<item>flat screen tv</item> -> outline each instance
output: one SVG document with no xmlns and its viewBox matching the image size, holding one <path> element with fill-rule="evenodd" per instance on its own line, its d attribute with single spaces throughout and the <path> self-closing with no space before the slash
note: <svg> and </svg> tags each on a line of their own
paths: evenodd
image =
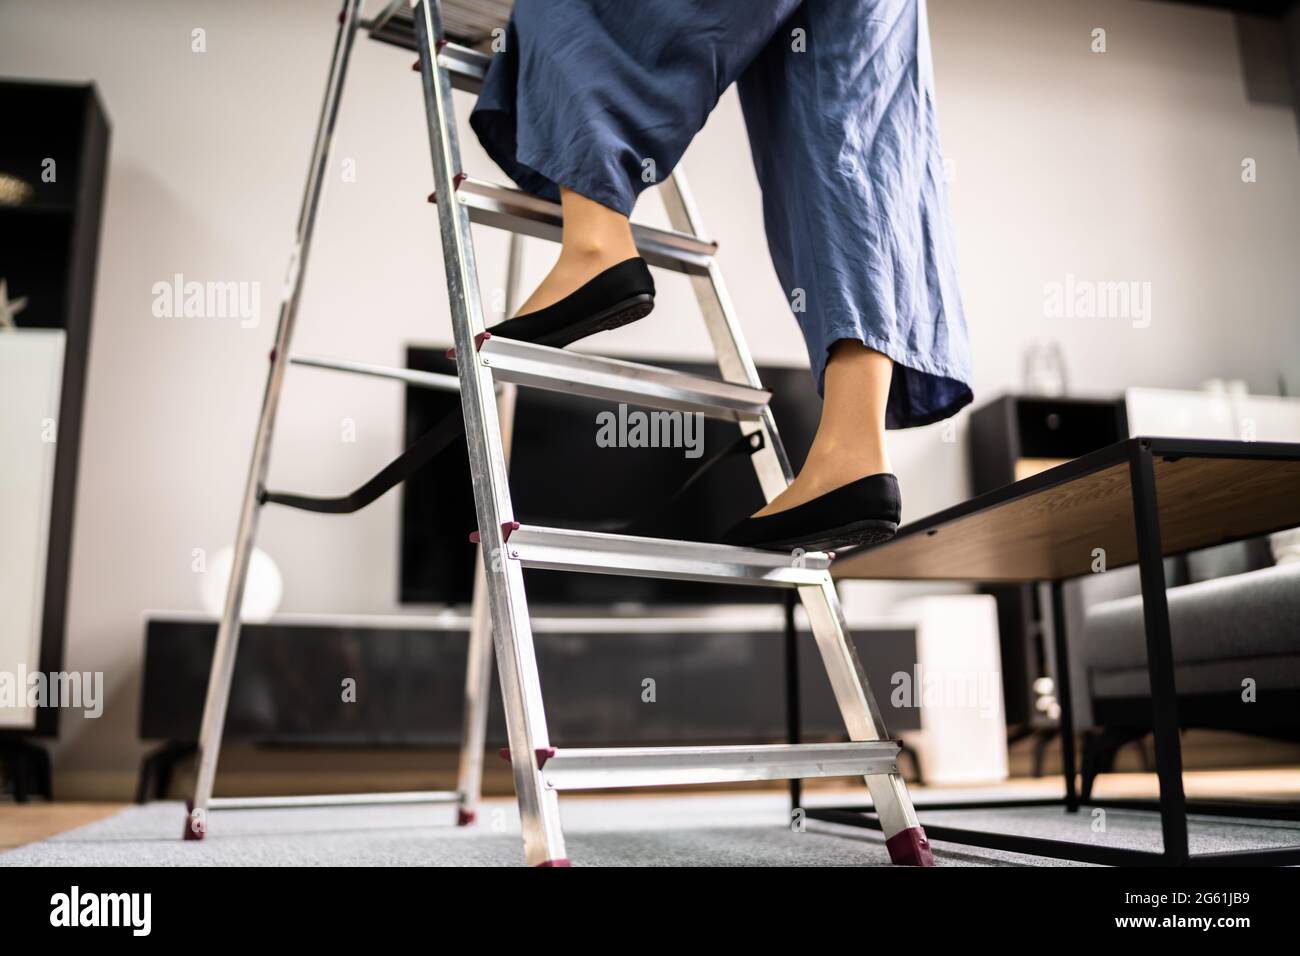
<svg viewBox="0 0 1300 956">
<path fill-rule="evenodd" d="M 690 458 L 682 447 L 611 447 L 597 435 L 618 411 L 617 403 L 522 387 L 518 391 L 510 468 L 511 493 L 517 519 L 527 524 L 588 528 L 592 522 L 617 522 L 637 517 L 676 491 L 702 462 L 734 441 L 740 432 L 735 423 L 704 420 L 699 457 Z M 408 604 L 462 604 L 470 602 L 475 548 L 467 539 L 476 526 L 464 437 L 402 486 L 400 601 Z M 741 603 L 773 601 L 771 589 L 527 569 L 525 581 L 530 603 L 560 606 Z M 762 507 L 762 495 L 747 455 L 727 456 L 676 500 L 650 533 L 658 537 L 713 541 L 728 525 Z M 806 368 L 759 367 L 762 382 L 773 393 L 772 406 L 781 437 L 795 469 L 801 466 L 810 446 L 820 414 L 820 402 Z M 456 394 L 409 386 L 406 393 L 405 432 L 408 445 L 448 414 L 460 411 Z M 445 357 L 445 348 L 408 347 L 408 368 L 455 375 L 454 361 Z M 718 379 L 713 364 L 668 362 L 646 357 L 640 361 Z"/>
</svg>

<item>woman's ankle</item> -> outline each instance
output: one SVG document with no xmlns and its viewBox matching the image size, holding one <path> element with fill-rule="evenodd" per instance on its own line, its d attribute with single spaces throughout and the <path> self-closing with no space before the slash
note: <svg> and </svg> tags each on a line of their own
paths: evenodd
<svg viewBox="0 0 1300 956">
<path fill-rule="evenodd" d="M 586 283 L 609 268 L 637 255 L 634 244 L 628 243 L 629 248 L 620 244 L 596 240 L 585 239 L 566 241 L 554 266 L 525 303 L 517 310 L 516 315 L 528 314 L 550 306 L 576 291 Z"/>
<path fill-rule="evenodd" d="M 567 239 L 562 243 L 560 255 L 555 268 L 582 271 L 594 269 L 599 270 L 634 257 L 638 254 L 629 232 L 626 240 L 608 236 Z"/>
<path fill-rule="evenodd" d="M 617 255 L 624 259 L 637 255 L 629 219 L 618 212 L 562 187 L 561 201 L 564 220 L 561 254 L 594 258 L 604 258 Z"/>
<path fill-rule="evenodd" d="M 867 476 L 893 471 L 888 456 L 883 448 L 873 449 L 859 446 L 835 452 L 814 448 L 790 487 L 756 514 L 760 516 L 773 514 L 805 503 Z"/>
<path fill-rule="evenodd" d="M 845 483 L 867 475 L 891 471 L 892 467 L 885 442 L 882 435 L 878 440 L 857 440 L 834 443 L 820 443 L 815 440 L 800 474 L 806 472 L 811 475 L 824 476 L 829 480 L 840 480 Z"/>
</svg>

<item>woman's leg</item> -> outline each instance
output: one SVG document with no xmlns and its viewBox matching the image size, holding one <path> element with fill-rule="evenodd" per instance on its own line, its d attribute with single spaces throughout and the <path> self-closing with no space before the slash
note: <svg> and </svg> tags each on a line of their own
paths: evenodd
<svg viewBox="0 0 1300 956">
<path fill-rule="evenodd" d="M 738 85 L 763 198 L 766 231 L 776 271 L 793 304 L 807 344 L 813 376 L 824 397 L 823 419 L 806 463 L 792 486 L 757 514 L 777 514 L 868 475 L 889 471 L 883 429 L 923 425 L 949 416 L 971 400 L 968 338 L 959 292 L 933 94 L 925 0 L 806 0 L 741 77 Z"/>
<path fill-rule="evenodd" d="M 563 203 L 564 227 L 561 255 L 550 275 L 520 309 L 521 316 L 556 303 L 604 269 L 637 255 L 627 222 L 638 194 L 668 176 L 719 99 L 802 0 L 769 0 L 757 5 L 731 0 L 644 0 L 616 4 L 603 0 L 516 0 L 504 38 L 504 48 L 495 55 L 470 123 L 489 156 L 524 190 Z"/>
<path fill-rule="evenodd" d="M 893 360 L 855 340 L 843 339 L 832 345 L 825 372 L 824 402 L 819 426 L 805 463 L 794 482 L 755 516 L 763 516 L 794 507 L 865 476 L 891 472 L 885 438 L 885 411 L 893 369 Z"/>
<path fill-rule="evenodd" d="M 522 315 L 540 310 L 564 298 L 606 269 L 638 254 L 628 219 L 625 215 L 561 186 L 560 193 L 563 215 L 563 228 L 560 254 L 554 267 L 517 313 Z"/>
</svg>

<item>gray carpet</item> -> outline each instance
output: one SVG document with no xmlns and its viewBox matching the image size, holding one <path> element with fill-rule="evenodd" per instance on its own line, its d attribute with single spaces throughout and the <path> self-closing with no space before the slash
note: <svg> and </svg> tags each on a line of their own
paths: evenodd
<svg viewBox="0 0 1300 956">
<path fill-rule="evenodd" d="M 1159 818 L 1152 812 L 1107 809 L 1103 818 L 1094 820 L 1093 811 L 1085 808 L 1076 814 L 1068 814 L 1057 808 L 1041 807 L 1010 810 L 971 810 L 917 811 L 923 823 L 1015 834 L 1023 836 L 1094 844 L 1102 846 L 1160 852 L 1162 843 Z M 1188 839 L 1192 854 L 1203 854 L 1300 845 L 1300 823 L 1220 817 L 1194 816 L 1189 818 Z"/>
<path fill-rule="evenodd" d="M 415 806 L 238 811 L 213 813 L 206 840 L 187 843 L 178 838 L 184 823 L 184 806 L 172 801 L 129 808 L 107 819 L 0 855 L 0 866 L 193 866 L 372 866 L 397 865 L 494 866 L 521 864 L 519 826 L 512 802 L 492 801 L 485 805 L 479 826 L 456 829 L 451 808 Z M 783 824 L 787 806 L 781 793 L 621 798 L 572 798 L 561 801 L 569 855 L 577 865 L 626 866 L 853 866 L 889 864 L 881 835 L 875 832 L 812 822 L 800 833 Z M 1069 839 L 1109 840 L 1125 846 L 1158 847 L 1159 825 L 1150 815 L 1110 811 L 1106 833 L 1091 833 L 1088 817 L 1070 817 L 1053 808 L 1007 811 L 938 811 L 921 816 L 934 822 Z M 1193 828 L 1193 848 L 1203 851 L 1300 843 L 1300 827 L 1243 821 L 1198 821 Z M 1063 865 L 1057 861 L 935 842 L 935 855 L 941 866 Z"/>
</svg>

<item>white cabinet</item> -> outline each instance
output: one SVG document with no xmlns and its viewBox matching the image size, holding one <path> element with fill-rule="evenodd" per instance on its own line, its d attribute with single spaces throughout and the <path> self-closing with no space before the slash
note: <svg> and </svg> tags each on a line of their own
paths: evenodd
<svg viewBox="0 0 1300 956">
<path fill-rule="evenodd" d="M 62 383 L 65 336 L 61 329 L 20 329 L 0 332 L 0 728 L 34 728 L 36 712 L 26 706 L 26 675 L 39 669 L 42 619 L 54 480 L 59 399 Z"/>
</svg>

